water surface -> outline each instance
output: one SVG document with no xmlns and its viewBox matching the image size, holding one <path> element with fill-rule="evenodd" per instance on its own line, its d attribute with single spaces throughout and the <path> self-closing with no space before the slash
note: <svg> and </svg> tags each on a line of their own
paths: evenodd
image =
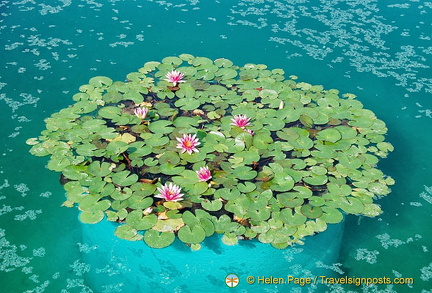
<svg viewBox="0 0 432 293">
<path fill-rule="evenodd" d="M 303 0 L 278 1 L 270 0 L 214 1 L 183 0 L 173 1 L 76 0 L 23 1 L 0 1 L 0 124 L 0 278 L 3 292 L 122 292 L 122 283 L 92 288 L 86 279 L 88 274 L 99 269 L 83 260 L 82 255 L 98 249 L 81 241 L 81 229 L 76 210 L 62 207 L 64 192 L 57 175 L 45 168 L 46 158 L 34 158 L 28 153 L 27 138 L 37 136 L 44 127 L 44 118 L 70 104 L 72 95 L 94 75 L 104 75 L 116 80 L 124 80 L 126 75 L 146 62 L 184 53 L 215 59 L 221 57 L 231 59 L 235 64 L 262 63 L 272 68 L 283 68 L 287 75 L 295 74 L 302 81 L 355 94 L 361 102 L 387 124 L 389 131 L 387 138 L 396 148 L 380 165 L 381 169 L 396 180 L 390 195 L 378 201 L 385 213 L 375 219 L 347 217 L 340 257 L 336 263 L 321 264 L 340 276 L 375 277 L 414 277 L 415 283 L 409 286 L 396 285 L 358 286 L 339 285 L 327 286 L 326 290 L 334 292 L 405 292 L 410 288 L 415 292 L 431 292 L 432 268 L 432 167 L 432 138 L 430 129 L 432 124 L 432 2 L 415 0 L 385 1 L 361 0 L 346 1 L 332 0 L 309 1 Z M 312 292 L 313 287 L 278 287 L 270 292 Z"/>
</svg>

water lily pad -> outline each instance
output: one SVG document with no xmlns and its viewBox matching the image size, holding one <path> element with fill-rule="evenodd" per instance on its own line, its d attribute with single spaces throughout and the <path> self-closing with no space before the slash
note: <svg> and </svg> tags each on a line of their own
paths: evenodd
<svg viewBox="0 0 432 293">
<path fill-rule="evenodd" d="M 322 206 L 326 204 L 326 203 L 325 199 L 319 196 L 312 196 L 307 200 L 309 200 L 309 204 L 312 206 Z"/>
<path fill-rule="evenodd" d="M 235 167 L 233 174 L 234 172 L 234 177 L 235 175 L 238 179 L 245 180 L 250 180 L 256 177 L 257 173 L 254 169 L 253 171 L 252 168 L 247 166 L 241 166 L 236 168 Z"/>
<path fill-rule="evenodd" d="M 224 234 L 221 240 L 224 244 L 231 246 L 238 244 L 238 239 L 236 235 L 232 233 L 227 233 L 229 234 Z"/>
<path fill-rule="evenodd" d="M 123 201 L 131 197 L 132 195 L 132 190 L 129 188 L 125 188 L 121 189 L 117 187 L 110 195 L 111 198 L 118 201 Z"/>
<path fill-rule="evenodd" d="M 145 232 L 144 237 L 144 242 L 149 246 L 153 248 L 164 248 L 170 245 L 174 242 L 175 238 L 175 234 L 171 232 L 161 232 L 154 230 L 150 229 Z"/>
<path fill-rule="evenodd" d="M 305 114 L 301 114 L 303 115 L 300 115 L 299 119 L 300 121 L 305 127 L 312 128 L 314 124 L 314 120 L 312 118 Z"/>
<path fill-rule="evenodd" d="M 373 125 L 375 121 L 373 121 L 377 118 L 363 117 L 365 116 L 361 116 L 354 118 L 354 120 L 349 122 L 349 125 L 354 127 L 363 128 L 367 128 Z"/>
<path fill-rule="evenodd" d="M 375 217 L 381 214 L 382 212 L 382 211 L 379 205 L 370 203 L 371 204 L 364 204 L 363 214 L 366 216 L 371 217 Z"/>
<path fill-rule="evenodd" d="M 242 158 L 241 162 L 244 162 L 244 164 L 252 164 L 253 162 L 257 162 L 260 160 L 260 156 L 258 152 L 259 151 L 249 151 L 245 150 L 247 151 L 241 151 L 236 153 L 233 157 L 236 158 Z"/>
<path fill-rule="evenodd" d="M 351 127 L 347 126 L 336 126 L 334 129 L 338 130 L 341 134 L 342 139 L 349 139 L 353 138 L 357 136 L 357 130 Z"/>
<path fill-rule="evenodd" d="M 149 207 L 153 204 L 153 198 L 149 197 L 143 197 L 136 194 L 138 193 L 134 192 L 134 194 L 128 198 L 126 199 L 127 203 L 127 206 L 132 209 L 145 209 Z"/>
<path fill-rule="evenodd" d="M 317 139 L 334 143 L 340 140 L 342 137 L 341 133 L 338 130 L 334 128 L 327 128 L 319 132 L 318 133 L 316 136 Z"/>
<path fill-rule="evenodd" d="M 151 122 L 148 127 L 150 131 L 151 131 L 154 133 L 160 133 L 164 134 L 171 133 L 174 129 L 174 127 L 169 127 L 167 126 L 172 125 L 172 122 L 168 120 L 160 120 L 152 122 Z"/>
<path fill-rule="evenodd" d="M 326 222 L 330 224 L 335 224 L 341 222 L 343 219 L 343 215 L 338 209 L 331 207 L 322 207 L 323 215 L 319 218 Z"/>
<path fill-rule="evenodd" d="M 56 157 L 52 156 L 50 161 L 49 161 L 47 165 L 48 169 L 59 172 L 62 172 L 67 166 L 71 165 L 71 160 L 66 157 Z"/>
<path fill-rule="evenodd" d="M 213 61 L 211 59 L 204 57 L 196 57 L 192 60 L 192 64 L 195 66 L 210 64 L 213 64 Z"/>
<path fill-rule="evenodd" d="M 266 233 L 271 228 L 268 222 L 266 221 L 262 221 L 257 223 L 256 224 L 251 226 L 251 230 L 255 232 L 255 233 L 262 234 Z"/>
<path fill-rule="evenodd" d="M 281 210 L 280 217 L 283 222 L 288 225 L 293 226 L 298 226 L 304 223 L 306 223 L 305 222 L 307 218 L 303 215 L 299 213 L 295 212 L 296 211 L 290 208 L 285 208 Z"/>
<path fill-rule="evenodd" d="M 125 170 L 114 174 L 112 177 L 113 183 L 118 185 L 121 186 L 129 186 L 137 182 L 138 180 L 138 176 L 135 174 L 131 174 L 130 171 Z"/>
<path fill-rule="evenodd" d="M 117 103 L 124 99 L 123 95 L 119 92 L 115 90 L 109 90 L 111 91 L 107 91 L 102 97 L 104 102 L 111 103 Z"/>
<path fill-rule="evenodd" d="M 238 190 L 243 193 L 247 193 L 251 192 L 257 188 L 258 187 L 254 184 L 246 181 L 246 182 L 238 184 Z"/>
<path fill-rule="evenodd" d="M 159 147 L 168 144 L 170 140 L 169 137 L 162 135 L 164 134 L 158 133 L 151 136 L 151 139 L 147 139 L 146 142 L 147 145 L 153 147 Z M 145 136 L 142 138 L 146 139 Z"/>
<path fill-rule="evenodd" d="M 307 150 L 313 147 L 314 146 L 314 142 L 309 138 L 309 134 L 306 130 L 302 129 L 294 128 L 292 129 L 299 134 L 299 137 L 297 139 L 293 139 L 289 140 L 289 143 L 295 148 L 301 150 Z"/>
<path fill-rule="evenodd" d="M 175 106 L 180 108 L 181 109 L 186 111 L 198 109 L 201 104 L 200 100 L 190 97 L 192 98 L 186 98 L 180 99 L 175 102 Z"/>
<path fill-rule="evenodd" d="M 168 163 L 164 163 L 159 166 L 159 171 L 164 174 L 169 175 L 175 175 L 181 173 L 181 172 L 186 169 L 182 166 L 178 166 Z"/>
<path fill-rule="evenodd" d="M 312 172 L 311 176 L 303 178 L 303 181 L 307 183 L 308 184 L 317 186 L 322 185 L 323 185 L 328 182 L 328 177 L 325 175 L 317 175 L 313 173 Z"/>
<path fill-rule="evenodd" d="M 383 183 L 379 182 L 373 182 L 368 185 L 368 190 L 372 192 L 376 195 L 385 195 L 389 193 L 390 191 L 387 185 Z"/>
<path fill-rule="evenodd" d="M 129 213 L 126 218 L 126 223 L 133 228 L 137 230 L 145 230 L 149 229 L 155 225 L 157 221 L 157 216 L 154 214 L 152 214 L 144 216 L 142 210 L 134 210 Z"/>
<path fill-rule="evenodd" d="M 161 62 L 151 61 L 150 62 L 146 62 L 143 67 L 139 69 L 139 72 L 146 73 L 150 72 L 155 70 L 160 63 Z"/>
<path fill-rule="evenodd" d="M 206 192 L 207 191 L 209 187 L 207 182 L 199 182 L 195 184 L 194 184 L 192 188 L 189 191 L 190 195 L 200 195 Z"/>
<path fill-rule="evenodd" d="M 364 208 L 364 206 L 360 200 L 356 198 L 352 197 L 348 197 L 346 198 L 341 198 L 338 203 L 340 208 L 347 213 L 355 214 L 359 214 L 363 212 Z"/>
<path fill-rule="evenodd" d="M 253 145 L 258 149 L 267 149 L 270 143 L 274 142 L 273 141 L 269 132 L 260 131 L 260 132 L 255 133 L 255 134 L 253 137 Z"/>
<path fill-rule="evenodd" d="M 206 233 L 204 229 L 199 225 L 195 225 L 192 229 L 190 226 L 187 225 L 183 227 L 178 231 L 178 236 L 181 241 L 188 244 L 199 243 L 203 241 L 206 237 Z"/>
<path fill-rule="evenodd" d="M 83 211 L 95 212 L 108 210 L 107 209 L 111 206 L 111 202 L 108 200 L 99 200 L 101 199 L 100 195 L 96 194 L 86 194 L 86 195 L 82 197 L 78 200 L 79 204 L 79 209 Z"/>
<path fill-rule="evenodd" d="M 91 211 L 82 211 L 80 214 L 79 218 L 81 222 L 89 224 L 94 224 L 99 222 L 102 221 L 105 215 L 103 211 L 101 210 L 95 210 Z"/>
<path fill-rule="evenodd" d="M 247 213 L 247 214 L 252 220 L 259 221 L 264 221 L 269 219 L 271 214 L 271 213 L 269 208 L 263 208 L 265 209 L 255 210 L 249 210 Z"/>
<path fill-rule="evenodd" d="M 106 150 L 114 154 L 120 154 L 126 151 L 129 147 L 129 146 L 126 142 L 119 140 L 115 140 L 117 141 L 112 141 L 107 145 Z"/>
<path fill-rule="evenodd" d="M 171 64 L 177 66 L 181 65 L 183 62 L 183 60 L 181 58 L 173 56 L 168 56 L 170 57 L 166 57 L 162 59 L 162 63 Z"/>
<path fill-rule="evenodd" d="M 207 93 L 211 96 L 221 96 L 227 93 L 227 89 L 225 87 L 218 85 L 210 85 L 206 90 Z"/>
<path fill-rule="evenodd" d="M 204 199 L 201 203 L 202 207 L 207 210 L 210 211 L 219 211 L 222 207 L 223 206 L 222 201 L 221 201 L 217 199 L 212 201 L 207 199 Z"/>
<path fill-rule="evenodd" d="M 326 174 L 327 174 L 327 169 L 325 167 L 321 166 L 313 166 L 312 165 L 311 170 L 315 175 L 322 176 Z"/>
<path fill-rule="evenodd" d="M 271 131 L 277 131 L 282 129 L 285 127 L 285 123 L 283 120 L 276 118 L 264 118 L 262 121 L 262 123 L 266 125 L 265 128 Z"/>
<path fill-rule="evenodd" d="M 116 236 L 122 239 L 132 241 L 137 241 L 142 239 L 144 237 L 143 236 L 137 233 L 137 230 L 128 225 L 121 225 L 116 228 L 115 233 Z"/>
<path fill-rule="evenodd" d="M 191 226 L 189 227 L 193 227 L 198 224 L 199 224 L 199 218 L 193 214 L 193 213 L 189 211 L 185 211 L 182 215 L 183 220 L 185 224 Z"/>
<path fill-rule="evenodd" d="M 303 215 L 311 219 L 315 219 L 321 217 L 323 213 L 322 209 L 318 206 L 316 206 L 305 204 L 307 205 L 303 205 L 300 210 Z"/>
<path fill-rule="evenodd" d="M 81 166 L 69 165 L 64 168 L 62 174 L 67 178 L 73 180 L 80 180 L 85 178 L 89 175 L 88 174 L 84 172 L 87 168 L 85 166 Z"/>
<path fill-rule="evenodd" d="M 112 171 L 111 168 L 111 164 L 107 162 L 94 161 L 88 166 L 88 170 L 92 175 L 102 177 L 109 175 Z"/>
<path fill-rule="evenodd" d="M 228 68 L 232 66 L 233 66 L 233 62 L 231 60 L 224 58 L 219 58 L 214 61 L 214 64 L 220 67 L 223 67 Z"/>
<path fill-rule="evenodd" d="M 215 228 L 213 223 L 210 219 L 206 218 L 200 218 L 199 223 L 202 228 L 203 228 L 206 234 L 206 237 L 209 237 L 215 233 Z"/>
<path fill-rule="evenodd" d="M 235 189 L 223 188 L 216 190 L 215 195 L 214 193 L 215 198 L 222 198 L 226 200 L 231 200 L 235 199 L 240 196 L 240 194 L 239 190 Z"/>
<path fill-rule="evenodd" d="M 179 184 L 185 184 L 192 185 L 197 183 L 197 173 L 191 170 L 185 170 L 176 176 L 172 178 L 172 179 L 174 183 Z"/>
<path fill-rule="evenodd" d="M 279 193 L 277 196 L 277 198 L 279 202 L 280 203 L 286 207 L 294 208 L 295 207 L 300 206 L 304 203 L 304 199 L 303 198 L 299 198 L 295 196 L 295 193 Z"/>
<path fill-rule="evenodd" d="M 171 232 L 178 231 L 183 225 L 184 227 L 184 223 L 182 218 L 180 218 L 170 219 L 172 218 L 164 220 L 160 219 L 159 219 L 152 229 L 161 232 Z"/>
</svg>

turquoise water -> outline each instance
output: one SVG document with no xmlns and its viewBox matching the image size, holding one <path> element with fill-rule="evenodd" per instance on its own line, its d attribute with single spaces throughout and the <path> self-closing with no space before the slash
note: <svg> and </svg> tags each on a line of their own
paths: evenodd
<svg viewBox="0 0 432 293">
<path fill-rule="evenodd" d="M 415 278 L 412 285 L 379 285 L 371 286 L 329 285 L 317 291 L 312 286 L 271 288 L 262 286 L 262 292 L 385 292 L 432 292 L 432 167 L 432 137 L 430 129 L 432 124 L 432 2 L 412 0 L 384 1 L 359 0 L 355 1 L 307 1 L 303 0 L 277 1 L 254 0 L 250 1 L 123 1 L 81 0 L 43 1 L 24 0 L 20 1 L 0 1 L 0 122 L 2 126 L 0 130 L 0 268 L 1 292 L 124 292 L 120 282 L 104 287 L 93 287 L 87 278 L 101 268 L 85 261 L 82 254 L 90 254 L 99 248 L 83 241 L 76 210 L 61 207 L 65 194 L 57 175 L 45 168 L 46 158 L 34 158 L 28 152 L 27 139 L 38 135 L 44 127 L 43 119 L 71 103 L 71 96 L 94 75 L 106 75 L 115 80 L 124 80 L 126 74 L 139 68 L 146 62 L 184 53 L 213 58 L 225 57 L 240 65 L 247 63 L 263 63 L 272 68 L 281 68 L 303 81 L 356 94 L 361 102 L 386 122 L 389 129 L 388 139 L 396 148 L 380 165 L 381 169 L 396 180 L 390 195 L 378 201 L 384 212 L 378 219 L 347 217 L 340 255 L 336 262 L 325 263 L 330 275 L 364 277 Z M 292 269 L 288 268 L 276 278 L 290 274 Z M 217 291 L 219 285 L 215 285 L 211 291 Z"/>
<path fill-rule="evenodd" d="M 313 276 L 334 276 L 324 264 L 333 263 L 337 260 L 342 238 L 344 223 L 330 226 L 326 232 L 306 239 L 304 246 L 283 250 L 279 250 L 255 240 L 239 242 L 239 245 L 231 246 L 224 245 L 221 241 L 221 235 L 215 235 L 203 241 L 200 251 L 192 251 L 177 239 L 172 245 L 164 249 L 153 249 L 143 245 L 139 242 L 127 242 L 116 237 L 113 233 L 115 226 L 106 220 L 95 225 L 83 224 L 83 241 L 94 244 L 98 249 L 83 251 L 82 258 L 86 264 L 97 265 L 98 269 L 86 272 L 88 283 L 91 288 L 104 288 L 109 286 L 121 284 L 121 289 L 125 292 L 148 292 L 150 287 L 152 292 L 221 292 L 225 293 L 234 292 L 261 292 L 265 289 L 271 292 L 285 292 L 292 288 L 298 287 L 293 279 L 289 282 L 285 273 L 294 278 L 310 278 L 312 283 Z M 236 274 L 240 280 L 234 288 L 224 285 L 225 277 L 229 274 Z M 258 278 L 265 279 L 265 277 L 284 278 L 284 284 L 265 284 Z M 326 286 L 319 284 L 310 284 L 308 289 L 318 292 Z M 248 276 L 254 277 L 254 281 L 251 285 L 246 281 Z"/>
</svg>

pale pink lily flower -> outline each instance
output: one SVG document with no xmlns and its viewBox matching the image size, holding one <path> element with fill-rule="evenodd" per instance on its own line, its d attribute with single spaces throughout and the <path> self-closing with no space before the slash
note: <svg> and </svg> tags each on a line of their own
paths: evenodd
<svg viewBox="0 0 432 293">
<path fill-rule="evenodd" d="M 192 154 L 192 152 L 199 152 L 199 150 L 195 147 L 201 144 L 196 137 L 196 135 L 186 134 L 182 134 L 184 135 L 180 138 L 178 137 L 176 138 L 179 143 L 178 143 L 176 147 L 181 149 L 182 150 L 181 153 L 183 153 L 187 152 L 188 154 Z"/>
<path fill-rule="evenodd" d="M 154 197 L 165 199 L 163 200 L 176 202 L 177 201 L 183 200 L 183 195 L 185 195 L 181 193 L 181 188 L 177 185 L 174 184 L 170 182 L 171 183 L 166 183 L 162 186 L 156 189 L 160 192 Z"/>
<path fill-rule="evenodd" d="M 174 87 L 178 85 L 178 83 L 185 82 L 183 79 L 184 78 L 184 74 L 178 71 L 174 70 L 171 70 L 173 71 L 167 73 L 164 80 L 168 82 L 174 83 L 173 84 Z"/>
<path fill-rule="evenodd" d="M 142 108 L 136 108 L 134 111 L 134 113 L 139 119 L 144 120 L 146 117 L 148 113 L 149 109 L 145 107 L 140 107 Z"/>
<path fill-rule="evenodd" d="M 231 125 L 237 126 L 241 128 L 245 128 L 245 127 L 250 125 L 249 120 L 250 122 L 250 118 L 245 115 L 234 115 L 234 118 L 231 119 L 232 122 Z"/>
<path fill-rule="evenodd" d="M 210 180 L 212 178 L 211 173 L 208 167 L 202 167 L 197 171 L 196 171 L 199 183 L 200 182 L 204 182 Z"/>
<path fill-rule="evenodd" d="M 244 130 L 253 136 L 254 135 L 254 131 L 253 131 L 249 129 L 244 129 Z"/>
</svg>

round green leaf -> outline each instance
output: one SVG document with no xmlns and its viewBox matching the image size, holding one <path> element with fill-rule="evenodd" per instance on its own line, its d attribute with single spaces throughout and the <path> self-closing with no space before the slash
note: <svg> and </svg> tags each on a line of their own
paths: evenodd
<svg viewBox="0 0 432 293">
<path fill-rule="evenodd" d="M 330 224 L 335 224 L 341 222 L 343 219 L 343 215 L 338 209 L 330 207 L 322 207 L 323 215 L 319 218 L 322 220 Z"/>
<path fill-rule="evenodd" d="M 154 133 L 160 133 L 164 134 L 171 133 L 174 129 L 174 127 L 167 127 L 173 123 L 171 121 L 165 120 L 159 120 L 157 121 L 151 122 L 148 127 L 150 131 L 151 131 Z"/>
<path fill-rule="evenodd" d="M 364 208 L 363 204 L 362 203 L 359 199 L 352 197 L 349 197 L 345 198 L 341 198 L 338 203 L 339 203 L 339 207 L 344 211 L 351 214 L 359 214 L 363 212 Z"/>
<path fill-rule="evenodd" d="M 119 172 L 112 175 L 112 179 L 113 183 L 118 185 L 121 186 L 129 186 L 137 182 L 138 180 L 138 176 L 135 174 L 131 174 L 130 171 L 125 170 L 120 172 Z"/>
<path fill-rule="evenodd" d="M 199 225 L 195 225 L 192 229 L 190 226 L 186 225 L 181 228 L 178 232 L 178 236 L 181 241 L 189 244 L 198 243 L 202 242 L 205 238 L 206 237 L 206 233 L 204 229 Z"/>
<path fill-rule="evenodd" d="M 95 87 L 109 86 L 110 85 L 113 83 L 113 80 L 107 77 L 103 76 L 97 76 L 95 77 L 94 77 L 89 80 L 89 84 Z"/>
<path fill-rule="evenodd" d="M 303 205 L 300 210 L 303 215 L 311 219 L 315 219 L 321 217 L 323 213 L 321 208 L 319 206 L 315 206 L 306 204 L 307 205 Z"/>
<path fill-rule="evenodd" d="M 253 171 L 252 168 L 247 166 L 241 166 L 236 168 L 235 168 L 233 172 L 235 177 L 236 176 L 238 179 L 245 180 L 250 180 L 256 177 L 257 173 L 254 169 Z"/>
<path fill-rule="evenodd" d="M 120 238 L 125 240 L 134 241 L 142 240 L 143 236 L 137 233 L 137 230 L 126 224 L 124 225 L 118 226 L 115 231 L 115 235 Z"/>
<path fill-rule="evenodd" d="M 228 234 L 224 234 L 221 240 L 225 244 L 231 246 L 238 244 L 238 239 L 236 235 L 234 234 L 230 233 Z"/>
<path fill-rule="evenodd" d="M 111 168 L 111 164 L 107 162 L 94 161 L 88 166 L 88 170 L 91 174 L 95 176 L 102 177 L 109 175 L 112 172 L 110 166 Z"/>
<path fill-rule="evenodd" d="M 297 226 L 302 224 L 305 223 L 305 222 L 307 218 L 303 215 L 294 211 L 293 209 L 289 208 L 285 208 L 281 210 L 280 217 L 283 222 L 291 226 Z"/>
<path fill-rule="evenodd" d="M 201 203 L 202 207 L 207 210 L 210 211 L 219 211 L 222 207 L 223 205 L 222 201 L 218 200 L 217 199 L 212 201 L 207 199 L 204 199 Z"/>
<path fill-rule="evenodd" d="M 126 223 L 133 228 L 137 230 L 145 230 L 149 229 L 155 225 L 157 221 L 157 217 L 155 214 L 151 214 L 144 216 L 142 210 L 134 210 L 129 213 L 126 218 Z"/>
<path fill-rule="evenodd" d="M 175 234 L 171 232 L 159 232 L 155 230 L 150 229 L 145 232 L 144 237 L 144 242 L 149 246 L 153 248 L 164 248 L 170 245 L 174 242 L 175 238 Z"/>
<path fill-rule="evenodd" d="M 316 137 L 317 139 L 334 143 L 340 140 L 342 137 L 341 133 L 336 129 L 334 128 L 327 128 L 319 132 L 318 133 Z"/>
<path fill-rule="evenodd" d="M 94 224 L 99 222 L 103 219 L 105 214 L 104 213 L 102 210 L 95 210 L 91 211 L 82 211 L 80 214 L 79 218 L 81 222 L 89 224 Z"/>
</svg>

